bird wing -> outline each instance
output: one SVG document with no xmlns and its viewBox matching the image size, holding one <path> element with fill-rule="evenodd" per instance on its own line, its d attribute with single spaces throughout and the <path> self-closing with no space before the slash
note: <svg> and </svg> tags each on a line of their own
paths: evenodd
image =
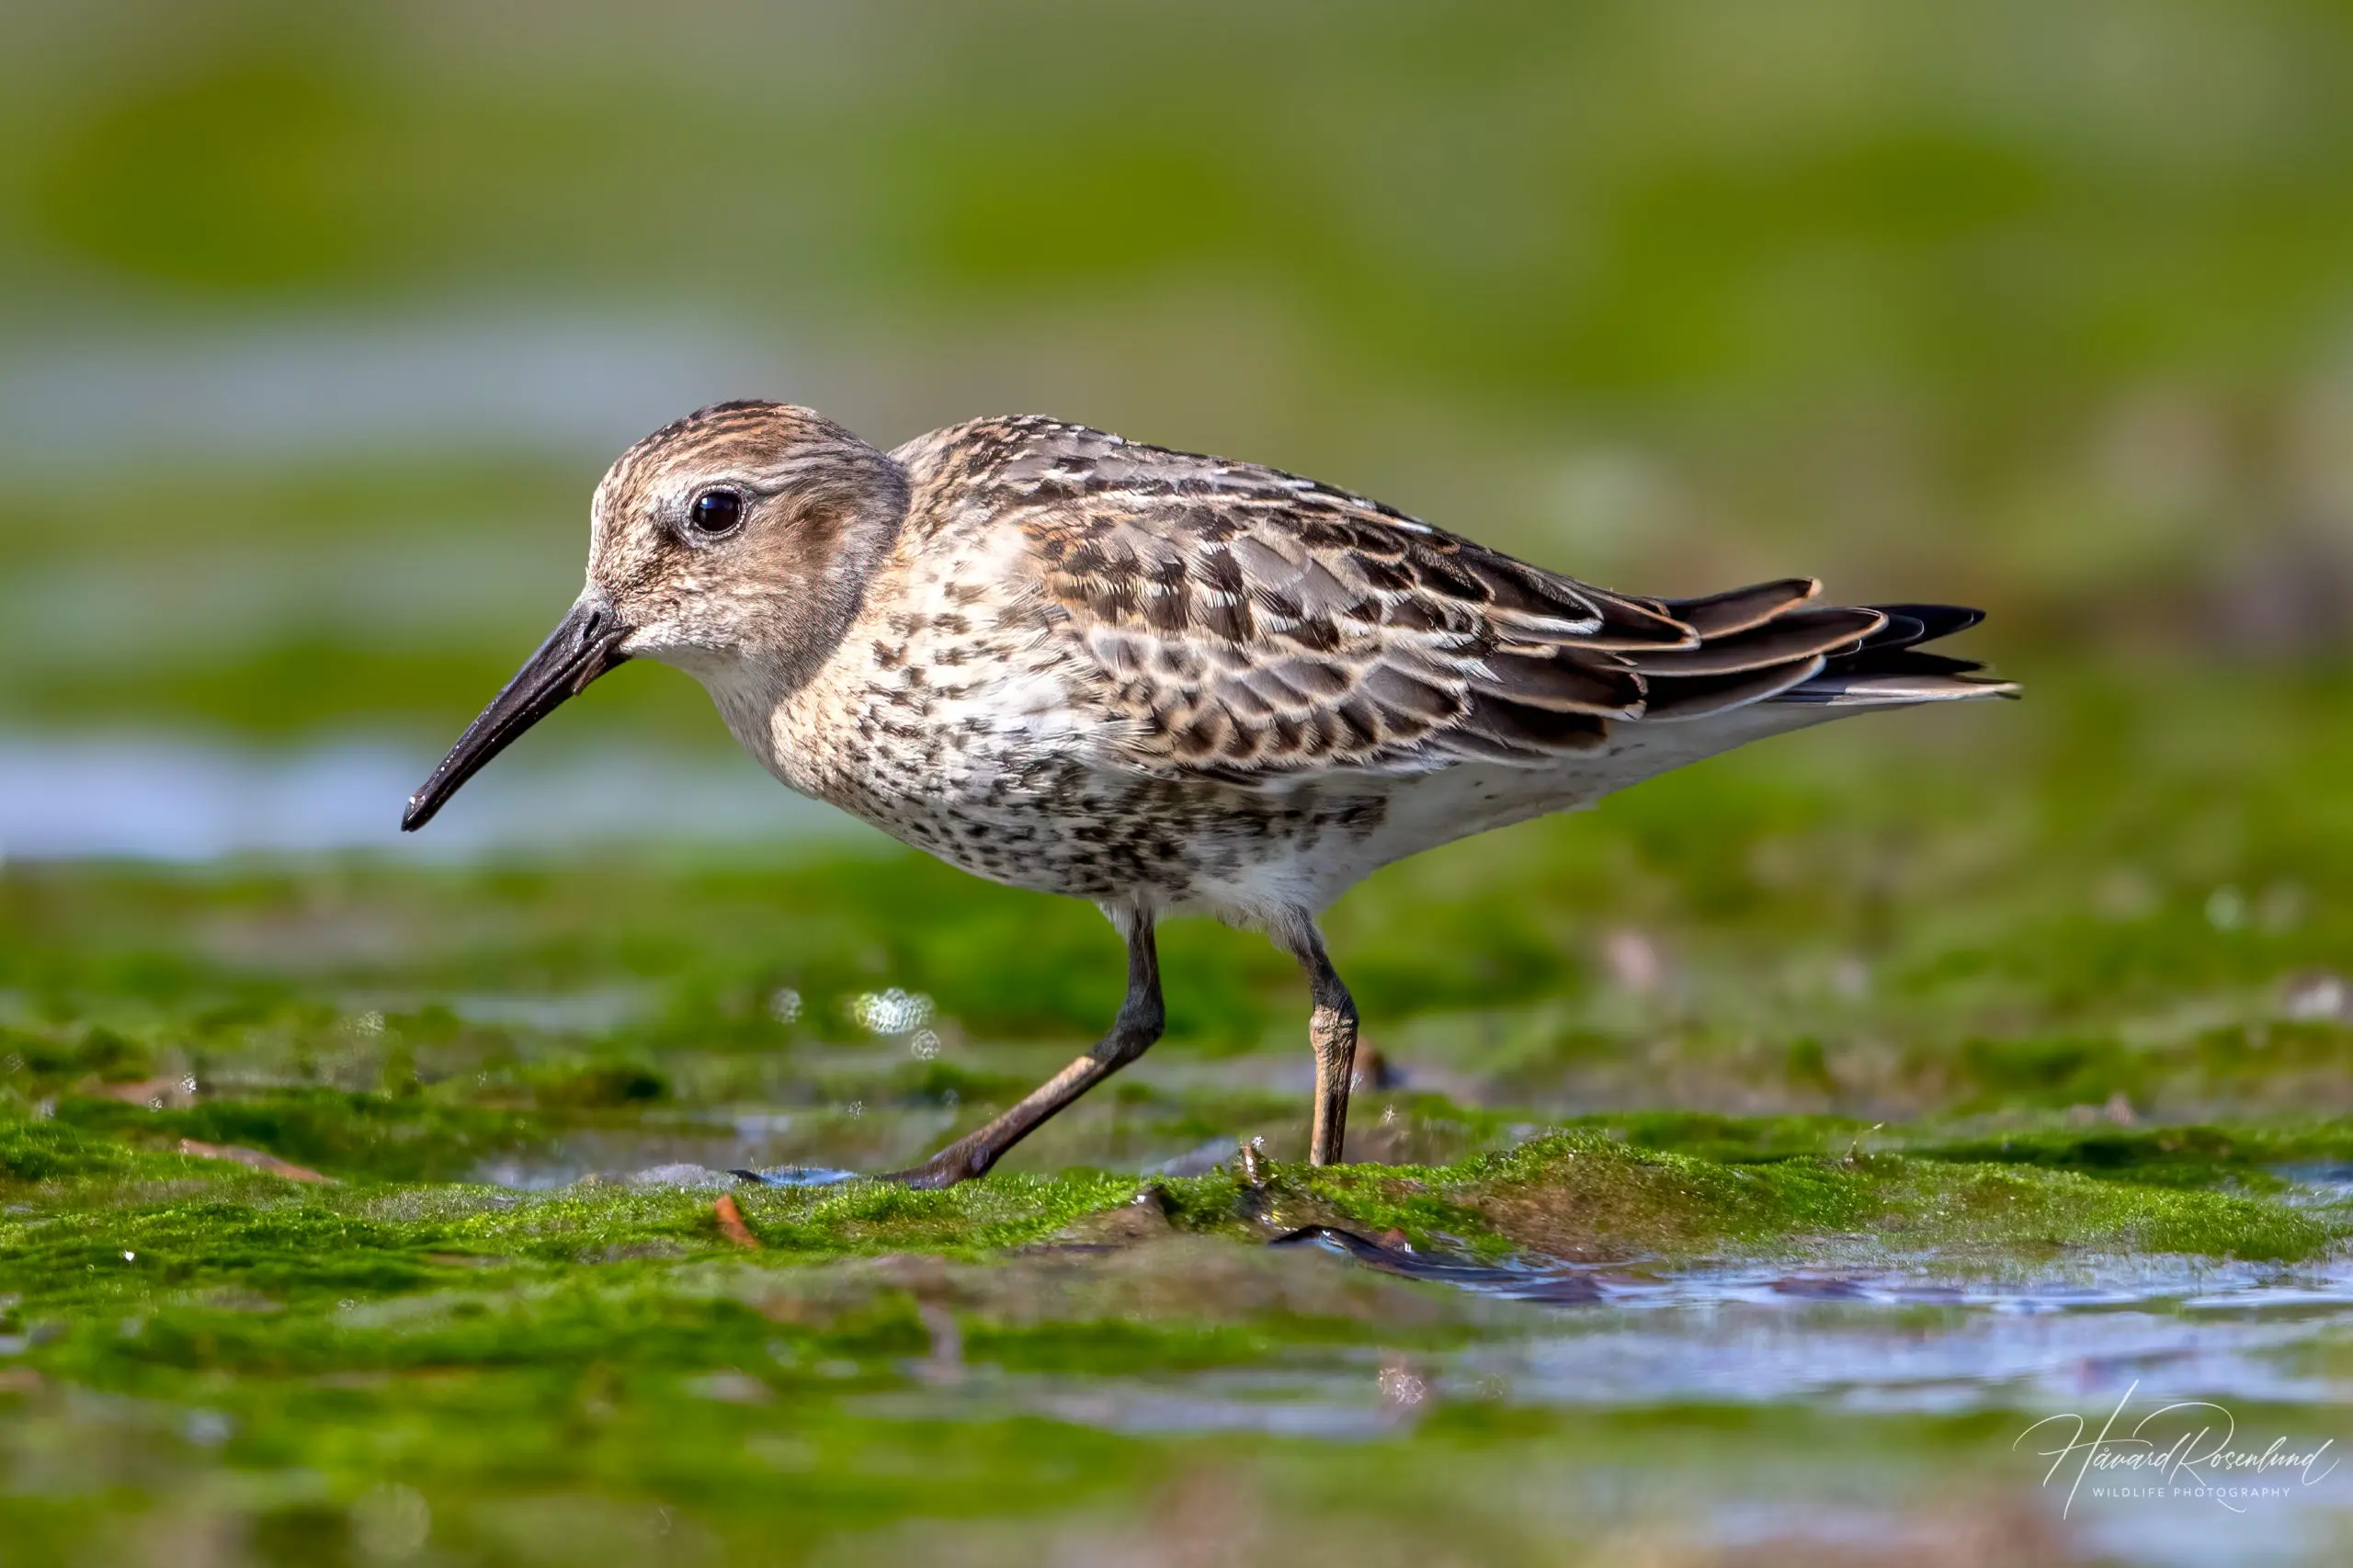
<svg viewBox="0 0 2353 1568">
<path fill-rule="evenodd" d="M 965 470 L 1028 538 L 1050 633 L 1079 651 L 1096 695 L 1116 717 L 1118 763 L 1142 770 L 1269 785 L 1310 772 L 1415 773 L 1472 759 L 1535 767 L 1604 744 L 1612 722 L 1701 715 L 1779 694 L 1822 672 L 1826 655 L 1858 648 L 1888 619 L 1878 611 L 1808 605 L 1818 585 L 1797 578 L 1679 603 L 1612 593 L 1522 562 L 1362 497 L 1274 469 L 1136 444 L 1082 427 L 1036 420 L 992 422 L 985 456 Z"/>
</svg>

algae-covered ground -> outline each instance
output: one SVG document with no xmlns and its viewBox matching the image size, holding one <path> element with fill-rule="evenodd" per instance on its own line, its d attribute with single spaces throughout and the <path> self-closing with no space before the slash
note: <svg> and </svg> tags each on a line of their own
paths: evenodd
<svg viewBox="0 0 2353 1568">
<path fill-rule="evenodd" d="M 780 1186 L 734 1172 L 890 1169 L 988 1114 L 1080 1048 L 1117 1002 L 1117 944 L 1091 910 L 983 886 L 914 857 L 867 851 L 448 866 L 375 859 L 159 868 L 12 864 L 0 891 L 0 1562 L 2033 1562 L 2340 1561 L 2353 1502 L 2330 1457 L 2237 1480 L 2277 1495 L 2111 1498 L 2040 1455 L 2062 1418 L 2211 1399 L 2251 1443 L 2303 1456 L 2344 1432 L 2353 1388 L 2353 918 L 2335 869 L 2353 862 L 2353 710 L 2331 680 L 2237 686 L 2188 671 L 2051 679 L 2022 706 L 1906 716 L 1777 743 L 1565 817 L 1391 869 L 1333 912 L 1334 948 L 1370 1019 L 1348 1166 L 1302 1162 L 1308 1063 L 1297 978 L 1255 937 L 1188 924 L 1168 928 L 1169 1040 L 982 1181 L 931 1194 L 869 1179 Z"/>
</svg>

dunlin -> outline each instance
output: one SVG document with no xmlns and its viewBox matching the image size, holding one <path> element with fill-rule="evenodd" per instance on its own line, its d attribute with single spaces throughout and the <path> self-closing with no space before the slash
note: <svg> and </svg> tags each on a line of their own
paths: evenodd
<svg viewBox="0 0 2353 1568">
<path fill-rule="evenodd" d="M 2014 688 L 1916 645 L 1975 623 L 1978 611 L 1933 604 L 1852 608 L 1818 604 L 1815 581 L 1791 578 L 1680 601 L 1608 592 L 1500 553 L 1363 497 L 1268 467 L 1156 448 L 1042 416 L 981 418 L 882 450 L 806 408 L 740 401 L 705 408 L 645 437 L 620 457 L 595 491 L 586 585 L 569 613 L 408 802 L 403 827 L 420 828 L 467 778 L 552 709 L 628 657 L 666 661 L 702 681 L 737 740 L 781 781 L 983 878 L 1096 902 L 1126 940 L 1129 990 L 1106 1038 L 1020 1102 L 900 1177 L 938 1187 L 981 1174 L 1030 1131 L 1155 1042 L 1164 1018 L 1154 931 L 1161 917 L 1192 911 L 1263 930 L 1302 964 L 1313 1000 L 1313 1161 L 1341 1157 L 1358 1017 L 1317 929 L 1318 914 L 1374 869 L 1459 838 L 1567 808 L 1743 743 L 1857 711 L 2009 694 Z"/>
</svg>

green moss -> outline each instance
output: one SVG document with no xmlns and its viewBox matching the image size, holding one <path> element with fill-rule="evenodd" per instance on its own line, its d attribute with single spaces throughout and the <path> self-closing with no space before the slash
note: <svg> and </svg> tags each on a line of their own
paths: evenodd
<svg viewBox="0 0 2353 1568">
<path fill-rule="evenodd" d="M 1842 1117 L 1736 1117 L 1677 1111 L 1660 1111 L 1581 1118 L 1573 1125 L 1602 1131 L 1635 1148 L 1677 1152 L 1724 1163 L 1761 1163 L 1801 1155 L 1840 1152 L 1874 1133 L 1874 1125 Z"/>
<path fill-rule="evenodd" d="M 247 1098 L 219 1098 L 189 1108 L 155 1109 L 109 1099 L 67 1097 L 57 1102 L 56 1118 L 63 1125 L 130 1138 L 150 1146 L 172 1148 L 183 1137 L 214 1144 L 254 1147 L 333 1176 L 411 1179 L 449 1179 L 464 1176 L 488 1157 L 531 1147 L 553 1136 L 554 1127 L 540 1119 L 406 1096 L 314 1088 L 273 1090 Z"/>
<path fill-rule="evenodd" d="M 2298 1259 L 2337 1246 L 2353 1217 L 2184 1185 L 2168 1173 L 2336 1148 L 2342 1127 L 2241 1135 L 2209 1129 L 2026 1144 L 1893 1153 L 1914 1131 L 1826 1119 L 1632 1118 L 1592 1122 L 1444 1165 L 1312 1167 L 1272 1161 L 1256 1186 L 1225 1170 L 1154 1184 L 1104 1173 L 1003 1174 L 936 1194 L 864 1180 L 830 1187 L 732 1189 L 759 1247 L 746 1252 L 720 1234 L 710 1192 L 585 1182 L 547 1194 L 385 1178 L 320 1187 L 153 1147 L 145 1110 L 121 1120 L 0 1118 L 0 1331 L 20 1345 L 0 1394 L 0 1465 L 94 1441 L 150 1477 L 300 1473 L 310 1480 L 243 1508 L 248 1543 L 284 1539 L 292 1562 L 369 1528 L 391 1483 L 430 1495 L 435 1540 L 450 1551 L 495 1530 L 487 1497 L 563 1497 L 567 1512 L 659 1509 L 753 1548 L 766 1531 L 851 1531 L 904 1515 L 916 1479 L 924 1510 L 976 1521 L 1130 1492 L 1175 1456 L 1214 1452 L 1252 1467 L 1297 1461 L 1296 1439 L 1106 1432 L 1101 1422 L 1187 1420 L 1225 1408 L 1214 1389 L 1294 1386 L 1367 1391 L 1433 1357 L 1528 1333 L 1535 1312 L 1262 1242 L 1290 1224 L 1337 1224 L 1450 1256 L 1610 1261 L 1653 1270 L 1756 1262 L 2029 1275 L 2057 1259 L 2119 1255 Z M 1658 1443 L 1662 1427 L 1454 1398 L 1369 1451 L 1415 1455 L 1414 1467 L 1563 1440 Z M 91 1520 L 35 1494 L 2 1503 L 13 1542 L 87 1541 Z M 1667 1428 L 1694 1442 L 1756 1443 L 1783 1415 L 1686 1411 Z M 42 1390 L 84 1390 L 77 1416 Z M 2060 1165 L 2099 1158 L 2099 1178 Z"/>
<path fill-rule="evenodd" d="M 142 1161 L 119 1143 L 81 1136 L 68 1126 L 0 1116 L 0 1182 L 11 1185 L 52 1182 L 63 1177 L 123 1176 L 158 1162 Z"/>
<path fill-rule="evenodd" d="M 1593 1133 L 1555 1135 L 1449 1169 L 1348 1167 L 1304 1174 L 1269 1189 L 1267 1205 L 1288 1221 L 1398 1230 L 1419 1246 L 1580 1259 L 1633 1258 L 1683 1265 L 1732 1256 L 1861 1256 L 1881 1264 L 1999 1264 L 2043 1257 L 2054 1251 L 2185 1254 L 2285 1261 L 2316 1257 L 2353 1233 L 2353 1217 L 2298 1209 L 2238 1194 L 2196 1190 L 2165 1162 L 2200 1159 L 2191 1138 L 2152 1140 L 2154 1179 L 2126 1180 L 2113 1165 L 2102 1181 L 2038 1163 L 1974 1169 L 1948 1153 L 1921 1159 L 1885 1152 L 1834 1156 L 1791 1152 L 1761 1163 L 1745 1155 L 1754 1143 L 1791 1130 L 1766 1124 L 1736 1163 L 1644 1148 Z"/>
</svg>

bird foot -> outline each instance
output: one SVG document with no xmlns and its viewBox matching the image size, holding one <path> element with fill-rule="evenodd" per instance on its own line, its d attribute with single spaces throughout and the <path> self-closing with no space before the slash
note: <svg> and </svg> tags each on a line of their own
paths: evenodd
<svg viewBox="0 0 2353 1568">
<path fill-rule="evenodd" d="M 971 1153 L 954 1144 L 921 1163 L 903 1170 L 879 1174 L 875 1179 L 897 1182 L 917 1190 L 943 1189 L 984 1174 L 987 1165 L 975 1164 Z"/>
<path fill-rule="evenodd" d="M 745 1181 L 771 1187 L 807 1187 L 830 1186 L 860 1179 L 896 1182 L 916 1189 L 938 1190 L 984 1174 L 988 1166 L 975 1158 L 973 1151 L 952 1145 L 916 1165 L 899 1170 L 869 1174 L 843 1169 L 817 1167 L 779 1167 L 766 1170 L 734 1169 L 728 1173 Z"/>
</svg>

